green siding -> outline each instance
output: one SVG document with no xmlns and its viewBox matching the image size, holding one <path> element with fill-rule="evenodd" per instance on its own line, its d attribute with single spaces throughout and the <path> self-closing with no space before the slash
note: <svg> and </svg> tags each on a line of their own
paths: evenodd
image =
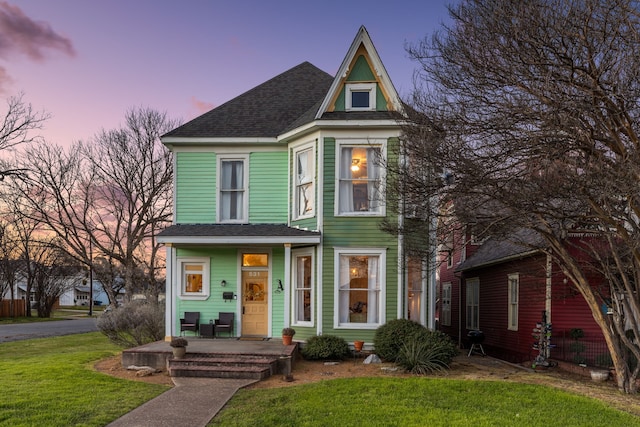
<svg viewBox="0 0 640 427">
<path fill-rule="evenodd" d="M 210 295 L 208 299 L 203 301 L 183 300 L 177 298 L 177 309 L 176 330 L 179 331 L 179 318 L 183 317 L 185 311 L 195 311 L 200 312 L 201 323 L 206 323 L 217 318 L 219 312 L 236 312 L 237 300 L 230 302 L 224 302 L 222 298 L 222 292 L 234 292 L 240 299 L 240 277 L 238 277 L 238 259 L 239 247 L 229 248 L 207 248 L 177 249 L 177 257 L 210 257 Z M 284 247 L 272 248 L 271 263 L 271 293 L 269 297 L 272 301 L 271 307 L 272 329 L 270 336 L 279 337 L 284 326 L 284 292 L 276 292 L 278 280 L 284 281 Z M 241 322 L 240 314 L 237 312 L 237 325 Z M 220 284 L 223 279 L 227 282 L 224 288 Z M 256 249 L 257 253 L 261 249 Z"/>
<path fill-rule="evenodd" d="M 196 311 L 200 312 L 201 323 L 206 323 L 217 318 L 219 312 L 236 312 L 236 301 L 225 303 L 222 298 L 222 292 L 226 292 L 231 291 L 237 294 L 239 290 L 237 271 L 238 261 L 236 248 L 195 248 L 193 249 L 178 249 L 177 254 L 179 257 L 202 256 L 210 257 L 210 295 L 207 300 L 201 301 L 183 300 L 177 297 L 177 310 L 178 318 L 182 318 L 185 311 Z M 220 283 L 224 279 L 228 284 L 223 288 Z M 177 319 L 176 331 L 179 331 L 179 320 Z"/>
<path fill-rule="evenodd" d="M 323 323 L 322 328 L 325 333 L 337 334 L 348 340 L 360 339 L 372 340 L 375 330 L 363 330 L 333 329 L 334 319 L 334 247 L 345 247 L 386 248 L 386 308 L 385 313 L 387 320 L 397 317 L 398 261 L 398 244 L 397 239 L 379 229 L 380 217 L 334 217 L 335 186 L 333 181 L 327 181 L 324 190 L 323 264 L 323 286 L 322 291 L 323 303 Z M 335 138 L 326 138 L 324 142 L 324 177 L 335 177 Z"/>
<path fill-rule="evenodd" d="M 360 55 L 357 59 L 355 63 L 346 80 L 349 82 L 370 81 L 375 81 L 376 79 L 374 74 L 370 68 L 368 64 L 364 55 Z"/>
<path fill-rule="evenodd" d="M 287 156 L 287 151 L 279 151 L 277 152 L 259 152 L 251 154 L 250 161 L 249 178 L 250 182 L 249 221 L 253 223 L 287 223 L 287 217 L 289 200 L 287 187 L 288 183 Z"/>
<path fill-rule="evenodd" d="M 175 189 L 176 195 L 175 222 L 180 223 L 215 223 L 216 213 L 216 158 L 215 153 L 209 152 L 177 152 L 176 157 L 176 184 Z"/>
</svg>

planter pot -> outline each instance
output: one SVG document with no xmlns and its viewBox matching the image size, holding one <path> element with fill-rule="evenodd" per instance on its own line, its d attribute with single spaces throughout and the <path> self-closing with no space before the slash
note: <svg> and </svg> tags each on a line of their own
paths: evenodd
<svg viewBox="0 0 640 427">
<path fill-rule="evenodd" d="M 283 335 L 282 338 L 284 346 L 285 345 L 291 345 L 292 343 L 292 336 Z"/>
<path fill-rule="evenodd" d="M 174 347 L 173 350 L 173 355 L 175 359 L 180 359 L 184 357 L 186 353 L 186 347 Z"/>
<path fill-rule="evenodd" d="M 363 341 L 357 340 L 359 341 L 354 341 L 354 347 L 357 352 L 363 351 L 362 350 L 364 344 L 364 341 Z"/>
<path fill-rule="evenodd" d="M 590 372 L 592 380 L 598 382 L 602 382 L 607 380 L 609 376 L 609 371 L 603 370 L 591 370 Z"/>
</svg>

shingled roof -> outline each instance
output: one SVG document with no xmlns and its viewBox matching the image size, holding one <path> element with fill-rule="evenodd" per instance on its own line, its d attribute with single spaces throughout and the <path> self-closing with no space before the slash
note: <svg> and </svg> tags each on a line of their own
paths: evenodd
<svg viewBox="0 0 640 427">
<path fill-rule="evenodd" d="M 175 224 L 163 230 L 157 235 L 159 243 L 211 243 L 222 244 L 226 243 L 259 242 L 275 244 L 280 243 L 310 243 L 315 244 L 320 243 L 321 233 L 317 231 L 312 231 L 288 226 L 284 224 Z"/>
<path fill-rule="evenodd" d="M 487 266 L 504 262 L 508 260 L 525 257 L 538 252 L 545 246 L 543 238 L 537 233 L 530 230 L 522 229 L 512 234 L 511 239 L 499 239 L 491 238 L 482 244 L 482 245 L 475 253 L 456 268 L 456 271 L 464 271 Z"/>
<path fill-rule="evenodd" d="M 275 137 L 281 134 L 302 116 L 322 101 L 333 81 L 333 77 L 308 62 L 304 62 L 214 109 L 167 133 L 163 137 L 199 137 L 203 138 L 246 137 Z"/>
</svg>

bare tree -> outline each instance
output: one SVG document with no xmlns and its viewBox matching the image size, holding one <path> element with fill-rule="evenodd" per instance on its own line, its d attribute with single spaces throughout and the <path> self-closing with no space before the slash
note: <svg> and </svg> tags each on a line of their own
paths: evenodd
<svg viewBox="0 0 640 427">
<path fill-rule="evenodd" d="M 38 317 L 43 318 L 50 318 L 54 307 L 62 295 L 82 282 L 83 273 L 82 265 L 75 262 L 68 256 L 66 252 L 60 249 L 65 245 L 52 239 L 48 242 L 38 243 L 31 248 L 29 266 L 29 277 L 35 297 L 35 301 Z"/>
<path fill-rule="evenodd" d="M 407 126 L 402 155 L 424 166 L 420 171 L 410 167 L 395 172 L 409 175 L 409 182 L 419 183 L 426 169 L 432 173 L 421 190 L 419 184 L 409 186 L 406 198 L 423 207 L 435 198 L 455 201 L 455 215 L 464 223 L 478 223 L 487 233 L 512 239 L 519 229 L 533 230 L 545 239 L 545 249 L 558 263 L 591 308 L 592 315 L 601 328 L 616 368 L 618 388 L 634 394 L 640 367 L 640 234 L 640 11 L 638 1 L 622 0 L 603 1 L 537 0 L 524 2 L 513 0 L 463 0 L 450 9 L 451 25 L 407 50 L 420 65 L 418 85 L 407 111 L 412 126 Z M 608 295 L 601 295 L 590 280 L 589 271 L 582 252 L 609 282 Z M 567 235 L 579 232 L 594 236 L 577 247 L 571 247 Z M 613 315 L 605 315 L 601 309 L 604 296 L 612 297 Z M 445 172 L 455 177 L 455 184 L 442 178 Z M 435 217 L 440 213 L 433 209 L 428 215 Z"/>
<path fill-rule="evenodd" d="M 23 99 L 23 94 L 16 96 L 7 99 L 7 107 L 0 123 L 0 150 L 5 150 L 16 146 L 20 144 L 32 142 L 41 138 L 31 132 L 37 129 L 41 129 L 44 123 L 50 116 L 48 113 L 34 111 L 31 104 L 26 104 Z M 13 175 L 22 172 L 18 169 L 2 167 L 0 170 L 0 181 L 9 175 Z"/>
<path fill-rule="evenodd" d="M 17 278 L 20 271 L 19 248 L 19 241 L 17 240 L 15 231 L 12 225 L 9 221 L 3 220 L 0 223 L 0 302 L 6 294 L 10 301 L 9 316 L 15 317 L 15 306 L 14 306 Z"/>
<path fill-rule="evenodd" d="M 48 144 L 33 144 L 17 158 L 17 168 L 30 169 L 29 176 L 17 178 L 12 182 L 21 199 L 27 203 L 31 218 L 42 221 L 48 231 L 56 235 L 70 255 L 89 267 L 97 256 L 122 265 L 127 299 L 136 291 L 136 272 L 142 265 L 157 271 L 159 245 L 155 240 L 155 233 L 169 223 L 171 216 L 171 188 L 173 172 L 171 153 L 160 143 L 160 136 L 177 125 L 164 114 L 148 109 L 137 109 L 126 113 L 126 124 L 122 129 L 100 132 L 91 144 L 77 143 L 68 150 Z M 105 289 L 110 298 L 116 298 L 111 289 Z"/>
</svg>

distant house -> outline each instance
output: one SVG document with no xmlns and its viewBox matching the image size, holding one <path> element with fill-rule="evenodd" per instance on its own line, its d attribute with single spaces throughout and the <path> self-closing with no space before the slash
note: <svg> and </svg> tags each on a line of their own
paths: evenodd
<svg viewBox="0 0 640 427">
<path fill-rule="evenodd" d="M 378 226 L 383 219 L 398 220 L 387 209 L 384 197 L 385 173 L 384 165 L 391 148 L 399 144 L 401 101 L 365 28 L 361 27 L 333 77 L 306 61 L 164 135 L 162 141 L 174 153 L 174 224 L 159 234 L 158 241 L 167 245 L 166 336 L 177 335 L 184 312 L 199 312 L 201 322 L 208 323 L 224 312 L 234 313 L 234 333 L 243 337 L 280 337 L 282 328 L 292 326 L 297 332 L 294 339 L 303 340 L 318 334 L 338 335 L 349 341 L 360 340 L 371 342 L 376 328 L 391 319 L 407 317 L 427 325 L 433 316 L 428 289 L 436 289 L 422 272 L 421 262 L 408 262 L 401 239 L 382 232 Z"/>
<path fill-rule="evenodd" d="M 513 362 L 532 361 L 539 353 L 539 329 L 544 320 L 551 325 L 550 349 L 548 354 L 552 359 L 608 366 L 608 351 L 602 333 L 585 301 L 564 275 L 556 263 L 536 247 L 542 248 L 543 242 L 537 235 L 524 233 L 511 241 L 492 239 L 477 241 L 467 227 L 464 236 L 456 240 L 464 243 L 455 248 L 442 247 L 438 281 L 439 309 L 439 329 L 451 336 L 463 346 L 469 348 L 468 333 L 473 330 L 481 330 L 484 334 L 483 347 L 488 354 Z M 584 336 L 577 347 L 571 337 L 571 329 L 582 329 Z M 576 242 L 589 237 L 575 234 L 568 237 Z M 602 279 L 594 272 L 592 282 L 596 287 Z M 528 242 L 528 247 L 513 242 Z"/>
<path fill-rule="evenodd" d="M 91 290 L 87 284 L 81 279 L 75 278 L 74 282 L 60 298 L 60 306 L 88 306 L 90 300 Z M 93 295 L 94 305 L 108 305 L 109 303 L 108 297 L 104 290 L 101 282 L 97 280 L 93 280 Z"/>
</svg>

